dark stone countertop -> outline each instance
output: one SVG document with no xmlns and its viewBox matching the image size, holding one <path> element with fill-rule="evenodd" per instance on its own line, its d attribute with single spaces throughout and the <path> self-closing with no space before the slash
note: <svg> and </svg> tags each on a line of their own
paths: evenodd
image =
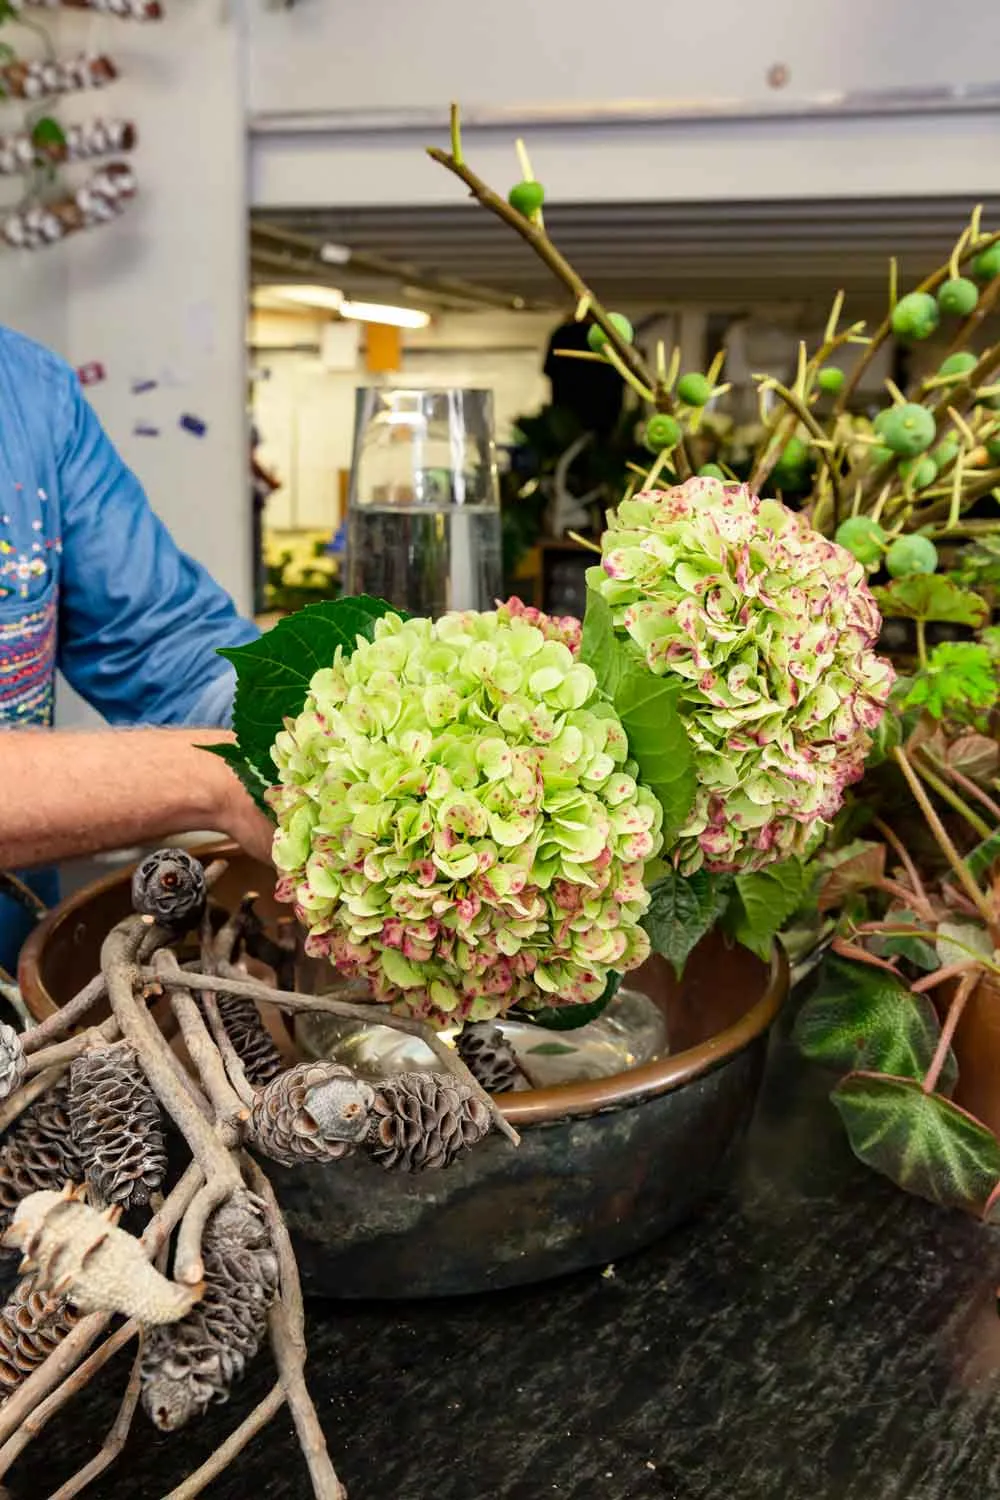
<svg viewBox="0 0 1000 1500">
<path fill-rule="evenodd" d="M 310 1385 L 336 1462 L 353 1500 L 991 1500 L 1000 1494 L 1000 1327 L 993 1299 L 1000 1272 L 1000 1237 L 970 1221 L 905 1197 L 852 1161 L 826 1098 L 824 1077 L 806 1068 L 776 1038 L 764 1096 L 731 1182 L 696 1220 L 630 1262 L 544 1286 L 449 1303 L 390 1306 L 313 1304 L 309 1307 Z M 269 1387 L 272 1371 L 262 1358 L 232 1400 L 181 1436 L 160 1437 L 139 1412 L 125 1457 L 89 1491 L 104 1500 L 161 1498 L 222 1439 Z M 128 1365 L 121 1364 L 49 1427 L 6 1480 L 17 1500 L 41 1500 L 97 1448 L 116 1410 Z M 288 1418 L 282 1413 L 207 1493 L 214 1500 L 307 1500 L 311 1492 Z"/>
</svg>

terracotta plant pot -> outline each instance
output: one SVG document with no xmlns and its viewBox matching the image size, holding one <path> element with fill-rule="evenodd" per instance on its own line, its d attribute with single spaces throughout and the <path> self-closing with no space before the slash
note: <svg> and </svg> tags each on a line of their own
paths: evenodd
<svg viewBox="0 0 1000 1500">
<path fill-rule="evenodd" d="M 351 1158 L 332 1167 L 268 1168 L 294 1235 L 306 1288 L 315 1294 L 344 1298 L 408 1298 L 457 1294 L 521 1284 L 615 1260 L 655 1240 L 691 1212 L 713 1186 L 719 1169 L 749 1122 L 761 1077 L 769 1028 L 788 992 L 787 965 L 778 952 L 769 966 L 712 934 L 693 954 L 680 984 L 664 961 L 656 957 L 629 979 L 665 1011 L 671 1052 L 617 1076 L 502 1096 L 503 1111 L 523 1135 L 517 1151 L 495 1136 L 444 1171 L 411 1177 L 379 1173 L 370 1162 Z M 99 949 L 108 929 L 129 911 L 129 874 L 121 872 L 73 896 L 41 923 L 24 949 L 19 976 L 26 1002 L 39 1020 L 70 998 L 99 970 Z M 233 906 L 247 889 L 270 891 L 274 874 L 228 850 L 232 863 L 214 893 L 222 905 Z M 265 896 L 258 909 L 266 919 L 283 910 Z"/>
</svg>

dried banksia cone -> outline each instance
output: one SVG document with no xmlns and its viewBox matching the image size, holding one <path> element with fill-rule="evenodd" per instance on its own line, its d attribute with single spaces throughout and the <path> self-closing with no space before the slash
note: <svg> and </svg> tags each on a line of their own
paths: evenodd
<svg viewBox="0 0 1000 1500">
<path fill-rule="evenodd" d="M 34 1277 L 30 1276 L 19 1281 L 7 1303 L 0 1310 L 0 1402 L 6 1399 L 48 1357 L 79 1319 L 80 1313 L 62 1298 L 40 1290 Z"/>
<path fill-rule="evenodd" d="M 250 1195 L 240 1194 L 213 1213 L 203 1235 L 202 1250 L 205 1272 L 204 1297 L 181 1322 L 151 1331 L 144 1346 L 141 1367 L 144 1407 L 159 1430 L 174 1431 L 205 1410 L 209 1403 L 227 1400 L 232 1384 L 242 1377 L 247 1362 L 254 1357 L 265 1334 L 268 1310 L 278 1291 L 279 1271 L 262 1212 Z"/>
<path fill-rule="evenodd" d="M 115 1226 L 119 1209 L 96 1210 L 81 1200 L 71 1187 L 62 1192 L 42 1191 L 27 1196 L 19 1205 L 3 1242 L 23 1252 L 22 1270 L 34 1272 L 40 1289 L 64 1296 L 83 1312 L 100 1311 L 120 1313 L 148 1325 L 175 1322 L 184 1316 L 201 1296 L 202 1287 L 192 1288 L 170 1281 L 150 1264 L 138 1239 Z"/>
<path fill-rule="evenodd" d="M 19 1087 L 24 1077 L 26 1066 L 26 1062 L 20 1037 L 17 1031 L 6 1023 L 0 1023 L 0 1099 L 5 1099 Z"/>
<path fill-rule="evenodd" d="M 263 1021 L 254 1001 L 237 996 L 219 996 L 217 1002 L 220 1016 L 233 1047 L 243 1065 L 248 1081 L 258 1087 L 268 1084 L 284 1067 L 280 1051 Z"/>
<path fill-rule="evenodd" d="M 132 882 L 132 905 L 137 914 L 153 917 L 162 926 L 180 931 L 192 927 L 200 921 L 207 899 L 207 888 L 204 869 L 200 862 L 182 848 L 165 848 L 148 855 L 136 868 Z"/>
<path fill-rule="evenodd" d="M 473 1146 L 487 1134 L 492 1122 L 488 1108 L 469 1086 L 447 1075 L 424 1073 L 403 1073 L 381 1085 L 376 1092 L 367 1146 L 373 1158 L 386 1168 L 414 1172 L 447 1167 L 463 1149 Z"/>
<path fill-rule="evenodd" d="M 456 1042 L 456 1051 L 477 1081 L 488 1093 L 497 1094 L 511 1091 L 523 1077 L 514 1050 L 504 1037 L 500 1028 L 488 1022 L 466 1023 L 459 1033 Z"/>
<path fill-rule="evenodd" d="M 166 1168 L 166 1147 L 160 1106 L 132 1047 L 126 1042 L 85 1053 L 74 1060 L 70 1071 L 69 1116 L 74 1140 L 86 1173 L 90 1200 L 100 1206 L 116 1204 L 125 1209 L 146 1205 L 163 1184 Z"/>
<path fill-rule="evenodd" d="M 292 1166 L 307 1162 L 339 1160 L 352 1153 L 354 1146 L 368 1134 L 374 1090 L 342 1065 L 326 1062 L 300 1064 L 278 1075 L 257 1095 L 248 1124 L 248 1141 L 265 1155 L 282 1164 Z"/>
<path fill-rule="evenodd" d="M 30 1194 L 39 1190 L 62 1188 L 67 1181 L 82 1182 L 84 1172 L 73 1138 L 68 1115 L 68 1084 L 61 1080 L 23 1113 L 7 1135 L 0 1150 L 0 1225 L 6 1224 L 19 1203 Z"/>
</svg>

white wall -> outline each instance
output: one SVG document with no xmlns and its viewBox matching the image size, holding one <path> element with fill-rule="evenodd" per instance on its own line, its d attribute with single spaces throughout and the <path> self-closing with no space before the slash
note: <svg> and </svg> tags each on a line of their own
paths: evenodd
<svg viewBox="0 0 1000 1500">
<path fill-rule="evenodd" d="M 73 119 L 115 114 L 137 121 L 140 142 L 133 157 L 140 193 L 120 221 L 36 253 L 0 249 L 0 320 L 52 346 L 75 366 L 95 360 L 105 364 L 108 379 L 87 391 L 117 446 L 145 484 L 150 499 L 182 545 L 203 561 L 243 604 L 249 600 L 250 530 L 245 423 L 245 146 L 238 24 L 219 0 L 165 0 L 166 20 L 147 25 L 62 13 L 40 13 L 62 52 L 105 51 L 118 63 L 123 77 L 107 90 L 69 97 L 59 116 Z M 131 380 L 171 376 L 177 381 L 141 398 L 131 395 Z M 185 411 L 207 422 L 205 438 L 192 437 L 177 425 Z M 0 129 L 17 128 L 22 111 L 10 103 L 0 108 Z M 33 40 L 19 28 L 4 28 L 4 34 L 29 56 Z M 160 438 L 139 438 L 132 433 L 137 419 L 161 425 Z M 24 185 L 7 179 L 0 188 L 9 205 Z M 87 174 L 86 166 L 66 172 L 74 183 Z"/>
<path fill-rule="evenodd" d="M 503 6 L 473 6 L 466 0 L 384 0 L 374 11 L 367 0 L 313 1 L 283 12 L 260 6 L 249 11 L 249 102 L 255 129 L 252 196 L 259 204 L 455 202 L 461 190 L 442 170 L 421 159 L 421 144 L 444 140 L 437 119 L 455 97 L 466 107 L 468 154 L 489 181 L 507 181 L 513 171 L 510 139 L 519 123 L 529 121 L 534 162 L 554 196 L 569 200 L 693 199 L 902 194 L 977 194 L 1000 190 L 1000 118 L 995 111 L 956 115 L 915 114 L 846 119 L 610 126 L 600 114 L 622 114 L 644 102 L 725 106 L 738 100 L 785 106 L 804 99 L 898 89 L 931 90 L 996 83 L 996 59 L 1000 52 L 1000 9 L 993 0 L 969 0 L 960 10 L 919 0 L 731 0 L 725 5 L 692 6 L 687 0 L 637 0 L 617 10 L 573 0 L 507 0 Z M 554 121 L 561 106 L 591 115 L 590 123 L 573 129 Z M 791 71 L 785 90 L 770 91 L 765 75 L 778 62 Z"/>
</svg>

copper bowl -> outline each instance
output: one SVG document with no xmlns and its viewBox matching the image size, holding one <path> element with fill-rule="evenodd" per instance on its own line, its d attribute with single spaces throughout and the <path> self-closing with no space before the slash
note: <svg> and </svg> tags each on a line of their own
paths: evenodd
<svg viewBox="0 0 1000 1500">
<path fill-rule="evenodd" d="M 671 1053 L 613 1077 L 502 1096 L 503 1113 L 523 1134 L 519 1150 L 493 1136 L 446 1171 L 411 1177 L 377 1173 L 367 1161 L 349 1159 L 332 1167 L 268 1168 L 294 1234 L 307 1291 L 337 1298 L 404 1298 L 460 1294 L 532 1282 L 615 1260 L 650 1243 L 688 1215 L 711 1189 L 752 1114 L 763 1067 L 768 1030 L 788 992 L 787 965 L 777 949 L 769 966 L 713 933 L 693 952 L 681 983 L 658 957 L 629 978 L 666 1012 Z M 35 1018 L 42 1019 L 75 994 L 97 971 L 104 935 L 129 911 L 129 871 L 109 876 L 69 898 L 40 924 L 23 949 L 19 977 L 24 997 Z M 247 889 L 270 892 L 274 875 L 241 854 L 226 849 L 231 864 L 214 892 L 223 905 L 234 904 Z M 258 908 L 267 920 L 282 910 L 266 895 Z"/>
</svg>

